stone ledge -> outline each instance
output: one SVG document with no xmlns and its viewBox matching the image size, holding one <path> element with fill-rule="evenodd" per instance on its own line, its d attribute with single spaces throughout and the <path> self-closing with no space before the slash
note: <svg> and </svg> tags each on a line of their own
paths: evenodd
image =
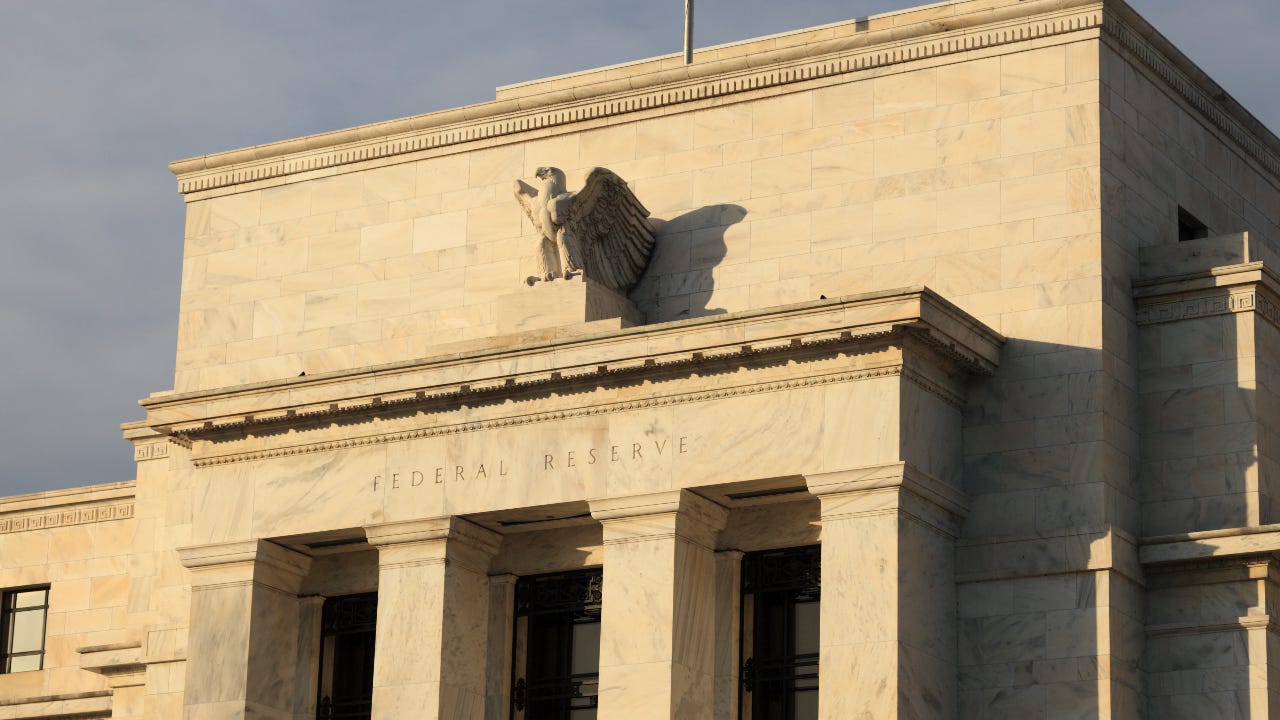
<svg viewBox="0 0 1280 720">
<path fill-rule="evenodd" d="M 68 719 L 109 718 L 112 712 L 112 694 L 108 691 L 102 691 L 26 698 L 0 698 L 0 720 L 42 720 L 48 718 Z"/>
<path fill-rule="evenodd" d="M 110 687 L 115 688 L 145 685 L 146 663 L 141 659 L 142 643 L 135 641 L 105 645 L 76 648 L 76 652 L 80 654 L 80 668 L 105 676 Z"/>
<path fill-rule="evenodd" d="M 773 352 L 795 352 L 823 344 L 854 342 L 902 329 L 970 374 L 988 375 L 994 372 L 1004 338 L 927 287 L 910 287 L 583 335 L 528 338 L 520 335 L 490 339 L 480 349 L 411 361 L 205 391 L 163 394 L 139 402 L 147 409 L 149 425 L 165 435 L 198 435 L 256 425 L 289 424 L 331 413 L 342 414 L 446 396 L 466 396 L 489 389 L 508 391 L 518 385 L 554 383 L 601 373 L 644 372 L 670 365 Z"/>
<path fill-rule="evenodd" d="M 965 583 L 1105 570 L 1113 570 L 1142 585 L 1142 573 L 1136 539 L 1119 529 L 1107 526 L 1096 526 L 1065 530 L 1059 533 L 995 538 L 962 538 L 957 543 L 957 583 Z"/>
<path fill-rule="evenodd" d="M 133 499 L 136 485 L 135 481 L 110 483 L 12 496 L 0 499 L 0 517 L 10 513 L 17 513 L 30 510 L 45 511 L 55 508 L 70 508 L 77 505 L 99 504 Z"/>
<path fill-rule="evenodd" d="M 1103 3 L 1096 0 L 996 0 L 971 0 L 975 12 L 890 28 L 886 32 L 858 35 L 654 72 L 642 78 L 613 80 L 516 97 L 178 161 L 169 166 L 179 180 L 179 190 L 195 200 L 237 185 L 271 181 L 275 184 L 332 173 L 339 166 L 436 151 L 447 147 L 537 132 L 676 105 L 703 103 L 722 97 L 824 79 L 832 83 L 845 74 L 874 71 L 915 61 L 945 58 L 983 48 L 1016 44 L 1087 30 L 1098 32 L 1103 24 Z"/>
<path fill-rule="evenodd" d="M 1264 554 L 1280 552 L 1280 523 L 1260 526 L 1193 532 L 1144 538 L 1138 553 L 1142 565 L 1152 565 Z"/>
</svg>

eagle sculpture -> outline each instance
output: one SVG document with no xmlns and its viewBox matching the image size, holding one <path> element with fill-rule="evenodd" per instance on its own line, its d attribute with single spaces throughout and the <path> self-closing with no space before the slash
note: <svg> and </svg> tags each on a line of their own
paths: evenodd
<svg viewBox="0 0 1280 720">
<path fill-rule="evenodd" d="M 606 168 L 596 167 L 589 172 L 582 189 L 575 192 L 566 192 L 564 172 L 554 167 L 541 167 L 536 170 L 537 187 L 518 179 L 514 182 L 514 193 L 539 235 L 535 255 L 540 276 L 530 281 L 570 277 L 579 272 L 589 279 L 625 294 L 635 286 L 646 268 L 655 240 L 648 219 L 649 213 L 619 176 Z"/>
</svg>

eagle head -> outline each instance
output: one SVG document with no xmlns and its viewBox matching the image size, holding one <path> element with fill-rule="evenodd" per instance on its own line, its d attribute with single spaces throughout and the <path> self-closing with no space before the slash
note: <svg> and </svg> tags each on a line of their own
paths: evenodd
<svg viewBox="0 0 1280 720">
<path fill-rule="evenodd" d="M 564 192 L 565 180 L 565 174 L 558 168 L 551 166 L 538 167 L 535 173 L 536 177 L 542 180 L 547 191 L 553 194 L 557 194 Z"/>
</svg>

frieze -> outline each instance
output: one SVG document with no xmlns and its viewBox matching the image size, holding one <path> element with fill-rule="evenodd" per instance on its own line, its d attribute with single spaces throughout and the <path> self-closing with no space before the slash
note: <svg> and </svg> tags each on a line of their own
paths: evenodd
<svg viewBox="0 0 1280 720">
<path fill-rule="evenodd" d="M 241 164 L 228 165 L 203 172 L 182 170 L 190 162 L 209 162 L 205 157 L 174 163 L 181 193 L 187 194 L 301 173 L 312 173 L 344 165 L 433 150 L 458 145 L 693 102 L 701 102 L 745 92 L 763 90 L 880 68 L 1103 27 L 1103 14 L 1101 9 L 1033 21 L 976 29 L 964 29 L 915 41 L 903 40 L 850 50 L 837 48 L 815 60 L 762 70 L 727 73 L 710 80 L 700 78 L 655 89 L 559 104 L 552 109 L 535 109 L 501 114 L 488 121 L 447 122 L 462 114 L 486 111 L 483 105 L 398 121 L 399 126 L 430 123 L 438 117 L 439 125 L 364 141 L 345 143 L 334 147 Z M 495 110 L 507 104 L 495 100 Z M 324 136 L 307 140 L 324 143 Z"/>
<path fill-rule="evenodd" d="M 28 531 L 132 518 L 134 514 L 134 502 L 107 505 L 90 506 L 28 514 L 15 517 L 0 517 L 0 534 Z"/>
<path fill-rule="evenodd" d="M 1141 326 L 1245 312 L 1255 312 L 1276 327 L 1280 327 L 1280 307 L 1256 291 L 1205 295 L 1162 302 L 1142 303 L 1138 305 L 1135 316 L 1136 323 Z"/>
<path fill-rule="evenodd" d="M 140 461 L 165 458 L 169 456 L 169 450 L 168 441 L 159 443 L 141 444 L 135 446 L 134 461 Z"/>
<path fill-rule="evenodd" d="M 655 372 L 705 368 L 707 363 L 727 362 L 774 357 L 779 359 L 791 357 L 797 350 L 826 351 L 856 354 L 863 351 L 856 347 L 871 341 L 909 336 L 924 341 L 935 351 L 954 355 L 956 360 L 974 366 L 974 360 L 938 343 L 928 343 L 928 334 L 897 326 L 889 329 L 855 333 L 851 331 L 819 334 L 807 337 L 780 338 L 769 341 L 657 356 L 632 358 L 603 364 L 513 376 L 493 377 L 427 391 L 402 392 L 355 399 L 341 403 L 326 403 L 280 411 L 221 418 L 169 429 L 170 439 L 183 443 L 206 435 L 239 431 L 255 432 L 255 428 L 265 428 L 362 413 L 375 413 L 402 409 L 412 406 L 472 404 L 489 396 L 508 397 L 516 391 L 567 388 L 577 383 L 648 376 Z M 981 373 L 984 367 L 970 368 Z M 441 412 L 437 406 L 431 412 Z"/>
<path fill-rule="evenodd" d="M 629 442 L 567 448 L 542 453 L 540 457 L 526 458 L 520 467 L 527 467 L 531 461 L 540 473 L 553 473 L 597 465 L 643 462 L 648 459 L 688 454 L 691 448 L 689 436 L 668 436 Z M 477 463 L 436 465 L 417 467 L 394 468 L 372 476 L 370 487 L 373 492 L 383 492 L 428 486 L 501 478 L 509 475 L 516 462 L 508 458 L 497 458 Z"/>
<path fill-rule="evenodd" d="M 739 396 L 891 376 L 900 376 L 904 370 L 900 364 L 878 368 L 714 390 L 680 394 L 577 408 L 448 425 L 265 450 L 193 459 L 193 465 L 198 468 L 312 453 L 333 451 L 351 447 L 381 444 L 561 420 L 596 415 L 616 413 Z"/>
</svg>

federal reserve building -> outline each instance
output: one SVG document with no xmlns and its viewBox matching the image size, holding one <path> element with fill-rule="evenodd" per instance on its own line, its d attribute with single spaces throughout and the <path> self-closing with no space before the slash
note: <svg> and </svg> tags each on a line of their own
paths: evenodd
<svg viewBox="0 0 1280 720">
<path fill-rule="evenodd" d="M 175 376 L 140 401 L 146 419 L 121 426 L 136 458 L 136 480 L 0 498 L 0 720 L 871 720 L 1280 719 L 1280 481 L 1280 140 L 1121 0 L 956 0 L 764 38 L 501 87 L 490 102 L 177 161 L 170 165 L 186 207 Z"/>
</svg>

